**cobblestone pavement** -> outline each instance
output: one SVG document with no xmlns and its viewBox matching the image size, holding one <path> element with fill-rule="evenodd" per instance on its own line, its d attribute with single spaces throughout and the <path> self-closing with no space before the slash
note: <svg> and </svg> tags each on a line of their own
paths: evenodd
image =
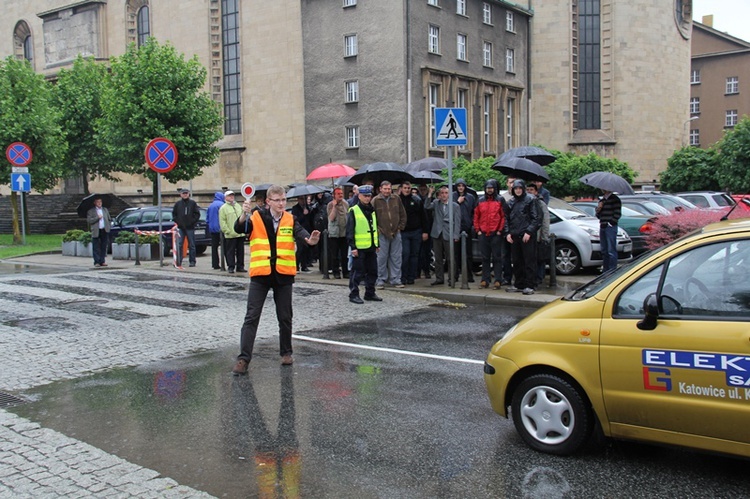
<svg viewBox="0 0 750 499">
<path fill-rule="evenodd" d="M 220 275 L 177 273 L 171 269 L 132 268 L 92 271 L 81 269 L 67 273 L 26 275 L 19 274 L 0 277 L 0 350 L 4 353 L 0 367 L 0 393 L 10 398 L 26 389 L 63 379 L 70 379 L 115 367 L 136 366 L 156 360 L 182 356 L 201 351 L 235 347 L 239 344 L 239 330 L 244 314 L 248 280 Z M 208 497 L 205 493 L 180 485 L 152 470 L 146 469 L 0 409 L 0 497 Z M 389 291 L 380 292 L 386 301 L 358 306 L 347 306 L 346 292 L 339 287 L 299 281 L 294 294 L 294 332 L 322 329 L 356 320 L 383 319 L 433 304 L 436 299 Z M 258 332 L 258 340 L 275 336 L 278 330 L 270 294 Z M 227 370 L 231 369 L 233 358 L 227 358 Z"/>
</svg>

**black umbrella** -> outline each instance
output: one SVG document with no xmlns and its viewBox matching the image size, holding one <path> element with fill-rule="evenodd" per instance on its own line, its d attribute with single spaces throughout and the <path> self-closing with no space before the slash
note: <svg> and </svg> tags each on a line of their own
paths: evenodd
<svg viewBox="0 0 750 499">
<path fill-rule="evenodd" d="M 556 157 L 551 153 L 542 148 L 533 146 L 524 146 L 522 147 L 512 148 L 502 154 L 497 161 L 501 161 L 516 157 L 529 159 L 540 165 L 545 166 L 555 161 Z"/>
<path fill-rule="evenodd" d="M 346 176 L 342 176 L 338 178 L 334 181 L 334 186 L 342 187 L 346 187 L 348 186 L 350 187 L 356 185 L 348 180 L 352 177 L 348 175 Z"/>
<path fill-rule="evenodd" d="M 111 207 L 112 202 L 112 198 L 110 194 L 103 194 L 93 193 L 88 196 L 82 199 L 76 210 L 79 217 L 86 218 L 88 212 L 94 205 L 94 200 L 98 198 L 102 198 L 102 205 L 107 208 Z"/>
<path fill-rule="evenodd" d="M 386 180 L 392 183 L 398 183 L 405 180 L 413 181 L 414 177 L 409 173 L 404 170 L 401 166 L 395 163 L 385 162 L 377 162 L 370 164 L 364 165 L 356 174 L 350 177 L 349 181 L 357 185 L 363 184 L 365 180 L 372 180 L 375 186 L 379 186 L 381 182 Z"/>
<path fill-rule="evenodd" d="M 428 157 L 412 162 L 406 165 L 405 170 L 406 171 L 413 174 L 415 173 L 424 171 L 438 173 L 445 169 L 448 169 L 451 163 L 448 159 L 432 157 Z"/>
<path fill-rule="evenodd" d="M 431 171 L 419 171 L 413 174 L 414 179 L 413 183 L 421 185 L 424 184 L 436 183 L 446 181 L 442 177 Z"/>
<path fill-rule="evenodd" d="M 579 181 L 596 188 L 607 191 L 616 192 L 620 194 L 634 194 L 634 191 L 628 181 L 616 174 L 609 172 L 600 171 L 587 174 L 580 178 Z"/>
<path fill-rule="evenodd" d="M 549 176 L 542 166 L 535 162 L 526 158 L 514 157 L 510 157 L 505 159 L 497 159 L 491 168 L 511 177 L 525 180 L 542 181 L 549 181 Z"/>
<path fill-rule="evenodd" d="M 294 198 L 308 195 L 312 195 L 326 191 L 326 189 L 322 187 L 315 185 L 309 185 L 305 184 L 303 185 L 297 185 L 288 190 L 286 194 L 288 198 Z"/>
</svg>

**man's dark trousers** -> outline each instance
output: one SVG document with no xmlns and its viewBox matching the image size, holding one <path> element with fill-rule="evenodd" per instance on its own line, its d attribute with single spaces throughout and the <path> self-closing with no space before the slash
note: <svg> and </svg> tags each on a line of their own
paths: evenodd
<svg viewBox="0 0 750 499">
<path fill-rule="evenodd" d="M 237 359 L 251 360 L 253 348 L 262 311 L 269 290 L 273 289 L 273 294 L 279 328 L 280 356 L 292 355 L 292 319 L 293 315 L 292 300 L 293 284 L 278 284 L 275 275 L 258 278 L 252 278 L 249 287 L 246 314 L 241 330 L 241 353 Z"/>
<path fill-rule="evenodd" d="M 186 237 L 188 241 L 188 255 L 189 263 L 194 265 L 196 262 L 195 229 L 184 229 L 178 228 L 178 250 L 177 261 L 178 265 L 182 264 L 183 257 L 182 256 L 184 240 Z"/>
<path fill-rule="evenodd" d="M 401 233 L 402 243 L 402 283 L 413 283 L 418 275 L 419 255 L 422 242 L 422 233 L 420 228 L 412 231 L 405 231 Z"/>
<path fill-rule="evenodd" d="M 235 269 L 239 270 L 244 268 L 244 237 L 238 237 L 236 238 L 225 238 L 224 241 L 226 247 L 225 254 L 226 262 L 228 269 Z"/>
<path fill-rule="evenodd" d="M 99 229 L 100 237 L 96 238 L 92 238 L 92 248 L 94 263 L 102 265 L 101 264 L 105 263 L 108 247 L 109 238 L 109 234 L 103 229 Z"/>
<path fill-rule="evenodd" d="M 360 250 L 357 257 L 353 257 L 349 286 L 350 291 L 349 298 L 359 297 L 359 286 L 363 278 L 365 282 L 365 297 L 370 297 L 375 295 L 375 286 L 377 279 L 378 272 L 377 255 L 376 251 L 364 251 Z"/>
<path fill-rule="evenodd" d="M 511 252 L 513 264 L 514 280 L 514 285 L 517 289 L 536 288 L 537 263 L 536 260 L 536 236 L 532 235 L 528 242 L 524 243 L 522 240 L 523 235 L 513 236 L 513 242 L 511 246 Z"/>
<path fill-rule="evenodd" d="M 219 248 L 221 244 L 221 238 L 222 234 L 221 232 L 215 233 L 211 232 L 211 237 L 212 263 L 212 269 L 220 269 L 220 261 Z"/>
</svg>

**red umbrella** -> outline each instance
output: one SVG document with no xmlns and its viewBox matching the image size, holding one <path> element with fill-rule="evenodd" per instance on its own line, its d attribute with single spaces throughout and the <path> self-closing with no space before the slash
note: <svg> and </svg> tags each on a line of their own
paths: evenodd
<svg viewBox="0 0 750 499">
<path fill-rule="evenodd" d="M 308 180 L 332 179 L 344 176 L 350 176 L 356 173 L 356 170 L 344 164 L 333 163 L 329 163 L 320 166 L 311 171 L 306 178 Z"/>
</svg>

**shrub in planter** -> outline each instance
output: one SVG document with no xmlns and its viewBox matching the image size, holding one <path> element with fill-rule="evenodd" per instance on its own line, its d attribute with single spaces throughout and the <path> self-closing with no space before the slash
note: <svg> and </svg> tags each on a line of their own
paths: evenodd
<svg viewBox="0 0 750 499">
<path fill-rule="evenodd" d="M 79 239 L 85 231 L 78 229 L 74 229 L 72 230 L 68 230 L 62 237 L 62 243 L 71 242 L 75 242 L 79 240 Z"/>
<path fill-rule="evenodd" d="M 121 231 L 114 240 L 114 243 L 119 244 L 130 244 L 135 243 L 135 233 L 128 231 Z"/>
<path fill-rule="evenodd" d="M 661 247 L 693 231 L 720 220 L 727 212 L 727 210 L 694 209 L 675 212 L 670 214 L 657 217 L 652 223 L 651 228 L 646 241 L 646 245 L 649 249 L 653 249 Z M 736 209 L 729 215 L 729 219 L 748 218 L 743 209 Z"/>
<path fill-rule="evenodd" d="M 142 235 L 138 237 L 138 244 L 140 245 L 155 244 L 159 245 L 159 236 L 157 235 Z"/>
<path fill-rule="evenodd" d="M 91 232 L 85 231 L 81 231 L 81 233 L 78 238 L 77 241 L 81 243 L 85 246 L 85 245 L 89 245 L 92 241 L 92 236 Z"/>
</svg>

